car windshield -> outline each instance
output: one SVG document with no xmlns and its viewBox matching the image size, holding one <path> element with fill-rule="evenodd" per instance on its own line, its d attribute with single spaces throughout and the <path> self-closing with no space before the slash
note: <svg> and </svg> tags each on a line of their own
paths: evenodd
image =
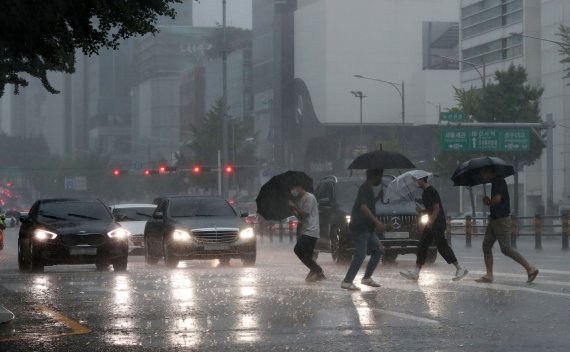
<svg viewBox="0 0 570 352">
<path fill-rule="evenodd" d="M 38 211 L 38 217 L 43 221 L 50 222 L 78 220 L 87 221 L 108 220 L 113 219 L 106 207 L 102 203 L 93 201 L 60 201 L 58 202 L 47 202 L 40 204 Z"/>
<path fill-rule="evenodd" d="M 113 215 L 117 217 L 121 221 L 145 221 L 152 217 L 152 213 L 154 212 L 155 207 L 133 207 L 131 208 L 117 208 L 113 209 Z"/>
<path fill-rule="evenodd" d="M 236 212 L 234 210 L 225 200 L 216 198 L 205 199 L 203 198 L 183 198 L 181 199 L 174 199 L 170 202 L 169 213 L 171 217 L 232 217 L 236 216 Z"/>
</svg>

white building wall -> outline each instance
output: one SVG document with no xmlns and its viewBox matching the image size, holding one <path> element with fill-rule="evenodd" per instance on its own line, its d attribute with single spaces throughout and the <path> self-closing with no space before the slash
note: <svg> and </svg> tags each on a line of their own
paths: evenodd
<svg viewBox="0 0 570 352">
<path fill-rule="evenodd" d="M 415 101 L 424 106 L 426 94 L 422 92 L 417 97 L 410 93 L 412 76 L 422 70 L 422 25 L 424 21 L 459 21 L 459 2 L 455 0 L 360 0 L 354 1 L 332 0 L 314 0 L 304 4 L 300 2 L 295 17 L 295 63 L 296 77 L 303 79 L 308 86 L 317 116 L 322 123 L 357 123 L 360 119 L 357 99 L 350 94 L 350 90 L 362 90 L 367 96 L 364 101 L 363 112 L 363 123 L 401 123 L 401 100 L 397 91 L 391 85 L 356 78 L 352 75 L 359 74 L 397 83 L 406 82 L 406 106 L 409 110 Z M 425 86 L 434 91 L 450 91 L 451 85 L 448 79 L 440 79 L 439 73 L 425 74 Z M 422 124 L 427 123 L 424 115 L 411 113 L 405 123 Z M 450 74 L 441 70 L 443 76 Z"/>
</svg>

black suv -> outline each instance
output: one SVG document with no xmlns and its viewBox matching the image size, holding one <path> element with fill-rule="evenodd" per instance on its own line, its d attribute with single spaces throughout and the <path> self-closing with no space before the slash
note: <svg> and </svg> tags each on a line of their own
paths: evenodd
<svg viewBox="0 0 570 352">
<path fill-rule="evenodd" d="M 344 263 L 351 260 L 354 249 L 352 238 L 348 225 L 350 221 L 351 211 L 360 186 L 366 180 L 358 177 L 338 178 L 334 176 L 327 176 L 319 181 L 315 190 L 315 196 L 318 202 L 320 226 L 320 238 L 317 244 L 317 249 L 331 252 L 334 263 Z M 421 221 L 416 214 L 414 201 L 402 199 L 392 199 L 388 201 L 379 200 L 376 205 L 376 213 L 378 217 L 386 226 L 386 232 L 381 240 L 386 250 L 381 260 L 385 263 L 394 262 L 399 254 L 416 254 L 422 227 Z M 427 263 L 433 263 L 437 256 L 437 249 L 432 245 L 428 250 Z M 394 177 L 385 174 L 383 182 L 384 188 Z M 378 186 L 375 190 L 376 195 L 382 186 Z"/>
</svg>

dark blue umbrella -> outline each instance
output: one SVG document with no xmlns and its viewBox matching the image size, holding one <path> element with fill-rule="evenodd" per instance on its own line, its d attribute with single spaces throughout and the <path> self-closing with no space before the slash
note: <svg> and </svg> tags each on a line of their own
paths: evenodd
<svg viewBox="0 0 570 352">
<path fill-rule="evenodd" d="M 480 157 L 478 158 L 474 158 L 460 164 L 456 169 L 450 179 L 454 182 L 454 186 L 466 186 L 471 187 L 477 185 L 484 184 L 489 182 L 482 178 L 481 174 L 482 170 L 489 167 L 493 169 L 498 176 L 504 178 L 515 174 L 514 167 L 502 159 L 497 157 Z"/>
<path fill-rule="evenodd" d="M 274 176 L 267 182 L 261 188 L 256 199 L 257 212 L 267 220 L 271 220 L 280 221 L 288 217 L 293 215 L 291 207 L 288 204 L 289 199 L 291 199 L 290 191 L 293 186 L 299 184 L 308 192 L 313 193 L 313 181 L 306 173 L 299 171 L 287 171 L 287 172 Z"/>
</svg>

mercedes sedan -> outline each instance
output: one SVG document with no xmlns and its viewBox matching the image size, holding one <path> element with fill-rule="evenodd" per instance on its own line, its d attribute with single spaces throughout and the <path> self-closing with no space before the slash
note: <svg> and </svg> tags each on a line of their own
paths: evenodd
<svg viewBox="0 0 570 352">
<path fill-rule="evenodd" d="M 170 267 L 176 267 L 181 260 L 196 259 L 219 259 L 222 264 L 228 264 L 231 258 L 239 259 L 247 266 L 254 265 L 256 260 L 256 238 L 253 228 L 243 221 L 232 206 L 226 200 L 217 197 L 197 196 L 173 196 L 159 198 L 157 207 L 152 218 L 147 222 L 144 233 L 146 254 L 145 258 L 147 264 L 156 264 L 160 258 L 164 258 L 165 264 Z"/>
<path fill-rule="evenodd" d="M 128 251 L 128 241 L 129 233 L 116 222 L 109 210 L 101 201 L 94 199 L 46 199 L 36 201 L 32 207 L 28 216 L 23 217 L 18 239 L 18 262 L 20 271 L 43 271 L 45 265 L 68 264 L 95 264 L 98 270 L 105 270 L 112 264 L 115 271 L 123 271 L 127 269 Z"/>
</svg>

